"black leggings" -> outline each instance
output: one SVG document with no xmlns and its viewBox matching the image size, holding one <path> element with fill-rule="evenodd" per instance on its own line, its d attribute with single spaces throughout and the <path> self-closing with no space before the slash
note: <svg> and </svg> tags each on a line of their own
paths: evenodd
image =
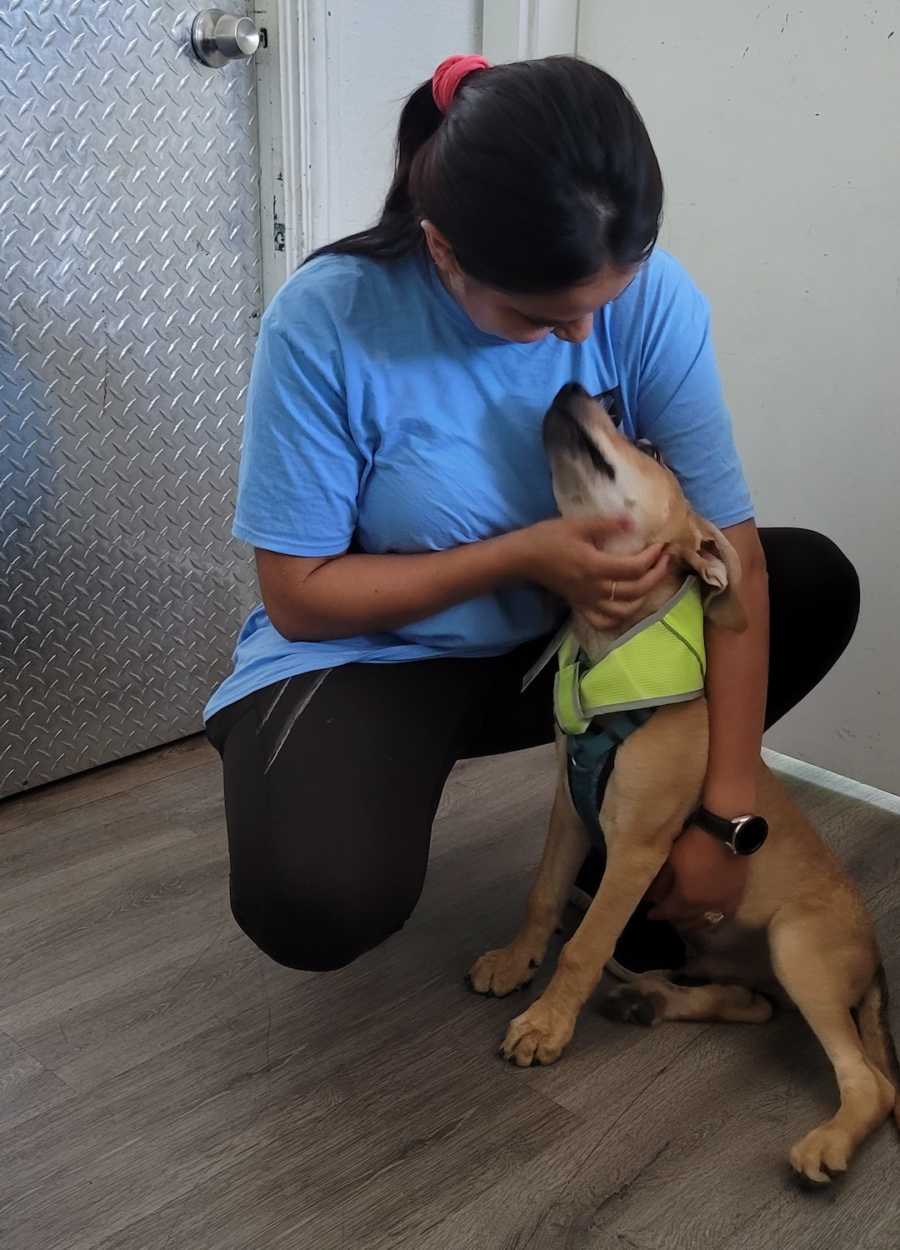
<svg viewBox="0 0 900 1250">
<path fill-rule="evenodd" d="M 223 758 L 233 914 L 244 932 L 275 961 L 298 969 L 321 970 L 341 968 L 401 928 L 415 906 L 423 887 L 433 818 L 447 778 L 456 760 L 535 746 L 552 741 L 552 665 L 520 696 L 521 677 L 547 641 L 542 638 L 500 658 L 450 658 L 395 664 L 356 664 L 300 675 L 255 692 L 211 717 L 207 733 Z M 760 531 L 769 569 L 771 644 L 766 726 L 773 724 L 815 687 L 845 649 L 856 627 L 860 588 L 854 568 L 830 539 L 803 529 L 771 529 Z"/>
</svg>

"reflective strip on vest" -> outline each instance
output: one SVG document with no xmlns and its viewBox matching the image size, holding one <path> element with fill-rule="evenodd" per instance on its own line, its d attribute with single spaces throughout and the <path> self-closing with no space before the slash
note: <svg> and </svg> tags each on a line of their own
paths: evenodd
<svg viewBox="0 0 900 1250">
<path fill-rule="evenodd" d="M 568 633 L 560 645 L 554 689 L 555 715 L 560 728 L 567 734 L 582 734 L 596 716 L 690 700 L 703 694 L 706 671 L 703 607 L 699 584 L 695 576 L 688 577 L 676 595 L 656 613 L 616 640 L 599 661 L 589 668 L 574 636 Z"/>
</svg>

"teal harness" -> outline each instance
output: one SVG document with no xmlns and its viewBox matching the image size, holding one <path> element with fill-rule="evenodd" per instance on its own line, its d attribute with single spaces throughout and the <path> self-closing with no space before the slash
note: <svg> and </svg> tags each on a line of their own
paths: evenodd
<svg viewBox="0 0 900 1250">
<path fill-rule="evenodd" d="M 567 624 L 524 679 L 523 690 L 555 654 L 559 667 L 555 681 L 554 705 L 557 724 L 565 735 L 568 785 L 572 802 L 598 853 L 605 859 L 605 842 L 598 817 L 620 745 L 637 729 L 644 725 L 660 705 L 695 699 L 704 693 L 706 661 L 703 631 L 703 605 L 697 578 L 689 576 L 675 595 L 660 610 L 617 639 L 595 664 L 590 664 Z"/>
<path fill-rule="evenodd" d="M 641 708 L 609 715 L 596 721 L 583 733 L 566 735 L 567 765 L 567 779 L 572 802 L 597 852 L 605 860 L 606 846 L 599 815 L 615 762 L 618 749 L 629 736 L 652 716 L 654 708 Z"/>
</svg>

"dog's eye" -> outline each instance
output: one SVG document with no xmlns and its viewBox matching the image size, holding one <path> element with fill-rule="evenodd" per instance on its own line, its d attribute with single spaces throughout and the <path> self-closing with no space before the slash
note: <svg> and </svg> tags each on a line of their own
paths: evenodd
<svg viewBox="0 0 900 1250">
<path fill-rule="evenodd" d="M 602 453 L 593 440 L 583 429 L 580 425 L 575 425 L 574 429 L 576 437 L 582 448 L 589 456 L 595 470 L 610 481 L 615 481 L 616 475 L 613 467 Z"/>
<path fill-rule="evenodd" d="M 662 458 L 660 453 L 656 446 L 646 439 L 638 439 L 635 444 L 643 453 L 649 456 L 658 463 L 662 463 Z"/>
</svg>

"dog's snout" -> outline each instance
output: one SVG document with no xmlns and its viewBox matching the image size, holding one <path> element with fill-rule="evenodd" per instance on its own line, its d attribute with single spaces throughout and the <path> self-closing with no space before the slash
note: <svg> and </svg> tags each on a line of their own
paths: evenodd
<svg viewBox="0 0 900 1250">
<path fill-rule="evenodd" d="M 590 400 L 588 393 L 582 385 L 573 381 L 562 386 L 554 398 L 545 415 L 543 426 L 544 440 L 548 450 L 551 446 L 570 445 L 575 437 L 573 430 L 580 425 L 578 413 L 579 407 Z"/>
<path fill-rule="evenodd" d="M 589 394 L 579 382 L 570 382 L 561 387 L 553 401 L 550 409 L 555 409 L 567 416 L 575 417 L 575 405 L 577 401 L 589 399 Z"/>
<path fill-rule="evenodd" d="M 614 481 L 616 477 L 615 469 L 597 445 L 582 423 L 582 414 L 586 405 L 594 402 L 583 386 L 576 382 L 570 382 L 559 390 L 545 416 L 543 426 L 543 440 L 548 453 L 558 450 L 564 451 L 576 459 L 588 459 L 595 470 L 609 481 Z"/>
</svg>

